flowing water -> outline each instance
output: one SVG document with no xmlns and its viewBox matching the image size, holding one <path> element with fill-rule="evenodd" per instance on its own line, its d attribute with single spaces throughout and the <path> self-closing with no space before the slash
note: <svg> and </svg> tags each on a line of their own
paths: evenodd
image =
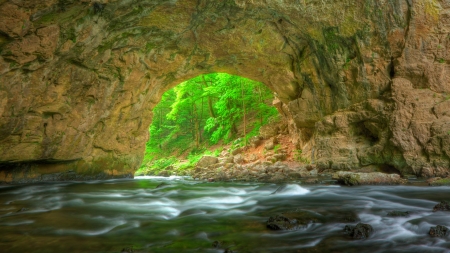
<svg viewBox="0 0 450 253">
<path fill-rule="evenodd" d="M 450 226 L 450 212 L 432 212 L 433 207 L 441 200 L 450 199 L 450 187 L 388 186 L 364 186 L 358 187 L 282 185 L 254 183 L 210 183 L 174 178 L 139 178 L 132 180 L 121 180 L 69 183 L 51 183 L 20 186 L 0 186 L 0 252 L 119 252 L 123 250 L 137 252 L 224 252 L 227 247 L 235 252 L 358 252 L 450 252 L 450 238 L 433 238 L 428 235 L 430 227 L 438 225 Z M 306 210 L 331 217 L 327 223 L 313 223 L 297 231 L 269 231 L 264 224 L 270 215 L 294 209 Z M 367 240 L 352 240 L 342 233 L 344 225 L 356 223 L 333 222 L 333 212 L 356 212 L 361 222 L 371 224 L 375 231 Z M 396 218 L 387 216 L 388 211 L 410 211 L 411 216 Z M 222 248 L 213 247 L 214 241 L 221 242 Z"/>
</svg>

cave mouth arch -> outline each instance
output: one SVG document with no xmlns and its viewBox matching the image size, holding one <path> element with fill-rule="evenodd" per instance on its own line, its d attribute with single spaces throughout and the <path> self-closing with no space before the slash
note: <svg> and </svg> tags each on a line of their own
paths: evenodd
<svg viewBox="0 0 450 253">
<path fill-rule="evenodd" d="M 204 155 L 217 155 L 224 150 L 224 146 L 232 142 L 234 148 L 248 143 L 250 138 L 258 136 L 260 127 L 271 121 L 278 120 L 280 115 L 272 103 L 276 96 L 265 84 L 241 76 L 224 73 L 211 73 L 200 75 L 182 82 L 164 93 L 160 101 L 153 109 L 152 123 L 149 129 L 150 137 L 146 144 L 146 148 L 144 158 L 140 168 L 134 175 L 167 175 L 167 171 L 183 175 Z"/>
<path fill-rule="evenodd" d="M 0 84 L 0 126 L 0 182 L 22 182 L 130 177 L 141 163 L 151 121 L 149 115 L 165 91 L 182 81 L 207 72 L 223 72 L 242 75 L 257 81 L 262 81 L 276 93 L 281 102 L 278 107 L 289 121 L 289 128 L 304 147 L 307 143 L 324 166 L 342 157 L 340 150 L 318 151 L 339 146 L 327 141 L 337 127 L 329 116 L 343 111 L 366 110 L 378 115 L 385 115 L 378 107 L 360 105 L 368 99 L 379 99 L 384 104 L 384 98 L 398 87 L 415 87 L 418 79 L 413 73 L 421 73 L 423 66 L 405 64 L 411 59 L 428 59 L 422 51 L 413 50 L 410 54 L 403 54 L 404 50 L 414 49 L 414 38 L 434 38 L 435 25 L 432 21 L 423 29 L 417 30 L 415 19 L 428 18 L 430 12 L 418 4 L 376 5 L 377 13 L 366 12 L 375 9 L 371 1 L 327 1 L 325 9 L 322 0 L 300 4 L 296 1 L 201 1 L 183 0 L 131 1 L 120 0 L 116 1 L 102 1 L 102 6 L 84 1 L 66 1 L 62 6 L 54 1 L 2 1 L 0 5 L 2 24 L 0 28 Z M 434 59 L 422 63 L 428 69 L 422 87 L 439 87 L 441 93 L 449 89 L 434 82 L 446 59 L 438 62 Z M 432 162 L 420 153 L 416 153 L 421 159 L 420 163 L 410 160 L 410 164 L 425 164 L 430 167 L 441 163 L 441 154 Z M 402 161 L 395 165 L 409 171 L 409 165 Z M 342 139 L 350 140 L 344 126 Z M 355 158 L 351 163 L 355 169 L 360 165 Z M 436 5 L 432 13 L 439 13 L 441 7 Z M 357 143 L 351 142 L 347 146 L 354 147 Z M 414 150 L 423 150 L 421 144 Z M 399 18 L 385 19 L 393 15 Z M 406 80 L 414 80 L 410 85 Z"/>
</svg>

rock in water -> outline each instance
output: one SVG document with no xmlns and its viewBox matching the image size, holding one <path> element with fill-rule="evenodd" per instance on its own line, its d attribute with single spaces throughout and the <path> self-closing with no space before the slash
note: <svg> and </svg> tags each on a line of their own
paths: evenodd
<svg viewBox="0 0 450 253">
<path fill-rule="evenodd" d="M 441 201 L 440 203 L 436 205 L 433 209 L 433 212 L 440 211 L 450 211 L 450 205 L 448 201 Z"/>
<path fill-rule="evenodd" d="M 212 244 L 213 247 L 216 248 L 221 248 L 222 247 L 222 243 L 218 241 L 214 241 Z"/>
<path fill-rule="evenodd" d="M 133 247 L 125 247 L 127 248 L 123 248 L 121 252 L 122 253 L 134 253 Z"/>
<path fill-rule="evenodd" d="M 444 226 L 440 225 L 435 226 L 437 227 L 431 227 L 429 233 L 430 236 L 435 237 L 445 237 L 448 233 L 448 228 Z"/>
<path fill-rule="evenodd" d="M 407 217 L 411 214 L 407 211 L 404 212 L 400 211 L 390 211 L 392 212 L 388 212 L 387 215 L 387 216 L 392 217 Z"/>
<path fill-rule="evenodd" d="M 345 234 L 349 235 L 350 236 L 354 239 L 365 239 L 369 237 L 369 236 L 373 231 L 373 230 L 372 226 L 368 224 L 359 223 L 355 226 L 346 225 L 344 229 Z"/>
<path fill-rule="evenodd" d="M 267 228 L 271 229 L 272 230 L 294 230 L 298 228 L 298 223 L 296 219 L 290 219 L 282 215 L 277 215 L 273 217 L 270 217 L 267 222 Z"/>
<path fill-rule="evenodd" d="M 285 212 L 279 215 L 271 216 L 268 220 L 266 225 L 268 229 L 275 230 L 295 230 L 306 226 L 311 223 L 322 222 L 324 221 L 323 217 L 316 213 L 305 210 L 295 210 L 293 211 Z"/>
<path fill-rule="evenodd" d="M 333 179 L 337 180 L 339 183 L 350 186 L 363 185 L 393 185 L 402 184 L 406 183 L 406 180 L 401 178 L 399 174 L 387 174 L 378 172 L 372 173 L 358 173 L 343 171 L 333 174 Z"/>
<path fill-rule="evenodd" d="M 30 210 L 27 208 L 22 208 L 18 210 L 17 213 L 24 212 Z"/>
</svg>

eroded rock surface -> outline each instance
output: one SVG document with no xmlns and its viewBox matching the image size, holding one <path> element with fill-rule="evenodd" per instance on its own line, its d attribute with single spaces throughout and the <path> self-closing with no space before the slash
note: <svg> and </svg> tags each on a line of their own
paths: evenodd
<svg viewBox="0 0 450 253">
<path fill-rule="evenodd" d="M 163 92 L 181 82 L 200 74 L 214 72 L 236 74 L 264 82 L 278 96 L 274 104 L 289 124 L 288 130 L 298 148 L 321 170 L 346 170 L 370 172 L 390 172 L 428 177 L 449 177 L 450 145 L 450 119 L 448 114 L 450 86 L 450 3 L 442 0 L 433 1 L 317 0 L 303 2 L 286 0 L 278 1 L 245 0 L 199 1 L 128 0 L 72 1 L 0 0 L 0 182 L 18 182 L 95 179 L 131 176 L 141 163 L 152 117 L 152 109 L 159 101 Z"/>
<path fill-rule="evenodd" d="M 378 172 L 370 173 L 357 173 L 341 171 L 333 174 L 333 179 L 337 180 L 339 183 L 350 186 L 363 185 L 393 185 L 404 184 L 408 181 L 406 179 L 402 179 L 399 174 L 387 174 Z"/>
</svg>

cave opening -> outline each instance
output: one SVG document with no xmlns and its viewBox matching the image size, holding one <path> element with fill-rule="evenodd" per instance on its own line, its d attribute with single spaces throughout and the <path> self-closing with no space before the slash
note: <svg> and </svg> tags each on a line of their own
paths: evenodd
<svg viewBox="0 0 450 253">
<path fill-rule="evenodd" d="M 180 83 L 163 94 L 160 101 L 153 109 L 152 123 L 149 128 L 150 137 L 146 144 L 144 159 L 140 168 L 134 175 L 166 175 L 170 173 L 181 175 L 186 175 L 202 157 L 206 155 L 217 156 L 231 145 L 233 149 L 247 145 L 253 137 L 258 136 L 260 127 L 271 122 L 278 121 L 280 116 L 277 110 L 272 104 L 275 94 L 263 83 L 239 76 L 225 73 L 211 73 L 200 75 Z"/>
</svg>

